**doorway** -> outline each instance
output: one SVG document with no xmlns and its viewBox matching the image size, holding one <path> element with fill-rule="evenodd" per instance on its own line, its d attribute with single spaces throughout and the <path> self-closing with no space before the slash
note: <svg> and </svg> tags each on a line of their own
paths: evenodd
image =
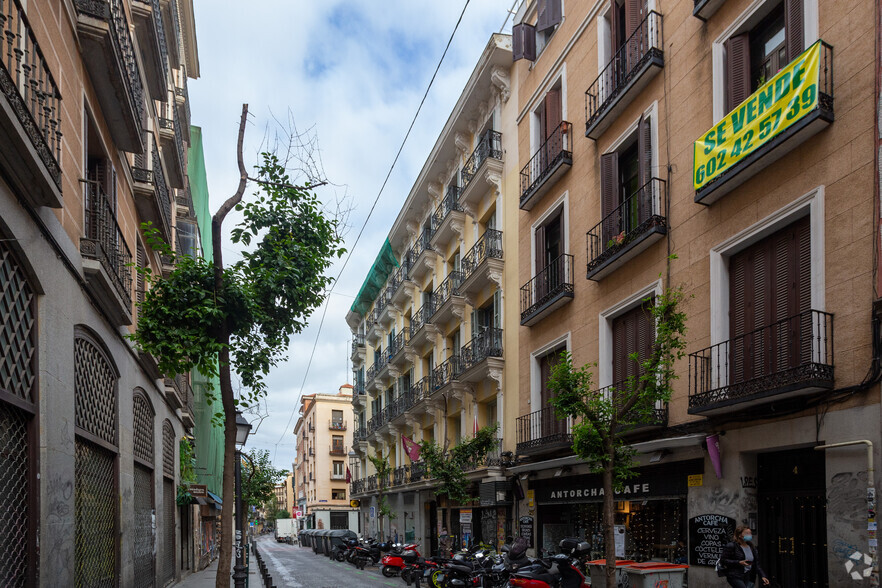
<svg viewBox="0 0 882 588">
<path fill-rule="evenodd" d="M 828 587 L 826 530 L 825 457 L 823 453 L 809 448 L 757 455 L 759 517 L 757 534 L 763 569 L 768 575 L 772 586 L 781 588 L 812 587 Z"/>
</svg>

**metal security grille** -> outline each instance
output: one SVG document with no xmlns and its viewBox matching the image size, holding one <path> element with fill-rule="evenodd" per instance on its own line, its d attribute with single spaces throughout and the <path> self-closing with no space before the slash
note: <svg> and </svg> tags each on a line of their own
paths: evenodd
<svg viewBox="0 0 882 588">
<path fill-rule="evenodd" d="M 35 322 L 33 306 L 33 293 L 20 267 L 5 244 L 0 240 L 0 388 L 30 402 L 34 401 L 33 392 L 35 380 L 34 358 L 35 346 L 33 329 Z"/>
<path fill-rule="evenodd" d="M 75 584 L 76 588 L 111 588 L 118 585 L 116 546 L 117 497 L 115 479 L 114 454 L 81 438 L 77 438 L 75 444 L 75 553 L 76 557 Z"/>
<path fill-rule="evenodd" d="M 75 408 L 76 426 L 111 444 L 116 446 L 116 403 L 115 398 L 116 376 L 111 366 L 98 346 L 88 339 L 77 337 L 75 341 L 75 391 L 76 397 Z"/>
<path fill-rule="evenodd" d="M 164 535 L 161 565 L 161 577 L 164 585 L 175 579 L 175 500 L 176 496 L 174 482 L 167 478 L 163 480 L 163 515 Z"/>
<path fill-rule="evenodd" d="M 154 464 L 154 456 L 153 412 L 148 401 L 143 395 L 140 391 L 135 394 L 133 399 L 134 425 L 134 456 L 150 464 Z"/>
<path fill-rule="evenodd" d="M 153 487 L 153 472 L 148 468 L 136 463 L 134 470 L 134 552 L 135 586 L 139 588 L 150 588 L 155 586 L 154 547 L 154 527 L 153 518 L 154 514 Z"/>
<path fill-rule="evenodd" d="M 174 445 L 175 443 L 175 433 L 172 424 L 166 419 L 163 424 L 163 474 L 174 479 L 175 451 Z"/>
<path fill-rule="evenodd" d="M 0 525 L 0 585 L 12 587 L 25 586 L 28 579 L 28 547 L 29 543 L 28 532 L 30 514 L 28 497 L 30 486 L 27 425 L 28 417 L 20 411 L 0 402 L 0 475 Z"/>
</svg>

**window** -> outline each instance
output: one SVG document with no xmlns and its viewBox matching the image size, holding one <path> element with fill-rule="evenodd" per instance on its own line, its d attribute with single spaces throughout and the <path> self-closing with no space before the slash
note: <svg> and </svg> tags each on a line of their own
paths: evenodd
<svg viewBox="0 0 882 588">
<path fill-rule="evenodd" d="M 332 438 L 332 450 L 336 453 L 342 453 L 344 450 L 344 436 L 333 435 Z"/>
<path fill-rule="evenodd" d="M 343 421 L 343 411 L 341 410 L 332 410 L 332 420 L 333 422 L 342 423 Z"/>
<path fill-rule="evenodd" d="M 349 516 L 348 512 L 330 512 L 330 529 L 335 530 L 348 530 L 348 525 Z M 344 495 L 341 499 L 345 499 L 345 490 Z"/>
<path fill-rule="evenodd" d="M 566 347 L 559 347 L 537 358 L 539 366 L 540 386 L 539 393 L 540 403 L 543 408 L 549 406 L 549 402 L 553 397 L 552 393 L 548 386 L 548 380 L 550 379 L 552 370 L 559 362 L 563 353 L 566 351 Z"/>
<path fill-rule="evenodd" d="M 333 461 L 333 468 L 332 472 L 335 477 L 344 476 L 344 461 Z"/>
<path fill-rule="evenodd" d="M 803 0 L 784 0 L 777 2 L 768 2 L 745 22 L 742 27 L 725 42 L 725 111 L 729 112 L 746 99 L 757 89 L 804 50 L 804 33 Z"/>
<path fill-rule="evenodd" d="M 199 246 L 197 228 L 196 223 L 190 220 L 186 220 L 178 217 L 176 221 L 176 229 L 177 249 L 178 253 L 194 257 L 196 257 L 199 251 Z"/>
<path fill-rule="evenodd" d="M 537 0 L 537 18 L 535 26 L 525 23 L 516 24 L 513 28 L 513 56 L 514 62 L 523 59 L 534 61 L 550 40 L 562 20 L 562 0 Z"/>
<path fill-rule="evenodd" d="M 615 151 L 601 155 L 601 217 L 603 221 L 601 247 L 608 247 L 618 242 L 624 241 L 626 236 L 648 219 L 653 213 L 653 191 L 650 187 L 653 167 L 652 136 L 652 122 L 650 116 L 643 116 L 639 119 L 636 131 L 624 140 Z"/>
<path fill-rule="evenodd" d="M 346 493 L 345 489 L 332 489 L 332 497 L 331 495 L 332 500 L 346 500 Z"/>
<path fill-rule="evenodd" d="M 561 150 L 565 149 L 564 138 L 565 134 L 562 130 L 563 118 L 563 103 L 562 80 L 558 80 L 555 86 L 548 90 L 542 101 L 533 113 L 535 154 L 539 155 L 540 160 L 537 164 L 540 171 L 548 168 Z"/>
<path fill-rule="evenodd" d="M 556 291 L 567 277 L 564 263 L 565 245 L 563 237 L 564 225 L 562 208 L 560 208 L 535 229 L 534 237 L 535 247 L 535 274 L 537 278 L 535 286 L 536 291 L 535 298 L 541 300 L 551 293 Z"/>
</svg>

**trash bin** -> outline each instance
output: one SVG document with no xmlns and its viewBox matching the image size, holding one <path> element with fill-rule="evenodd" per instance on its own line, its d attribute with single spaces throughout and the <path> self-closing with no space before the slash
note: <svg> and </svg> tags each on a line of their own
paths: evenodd
<svg viewBox="0 0 882 588">
<path fill-rule="evenodd" d="M 685 575 L 689 566 L 664 562 L 645 562 L 643 563 L 635 563 L 621 568 L 628 576 L 631 588 L 683 588 Z"/>
<path fill-rule="evenodd" d="M 592 586 L 605 586 L 606 580 L 605 569 L 606 563 L 605 559 L 587 561 L 588 570 Z M 624 566 L 635 564 L 634 560 L 616 560 L 616 584 L 621 586 L 622 582 L 623 573 L 622 571 Z"/>
</svg>

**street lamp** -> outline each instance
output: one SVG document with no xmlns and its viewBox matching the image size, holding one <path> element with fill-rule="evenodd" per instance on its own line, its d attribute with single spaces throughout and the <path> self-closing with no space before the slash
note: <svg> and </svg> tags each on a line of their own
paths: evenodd
<svg viewBox="0 0 882 588">
<path fill-rule="evenodd" d="M 243 517 L 241 475 L 241 463 L 242 457 L 241 448 L 245 445 L 252 426 L 244 417 L 241 412 L 236 411 L 236 442 L 237 448 L 235 458 L 234 474 L 235 478 L 235 505 L 236 545 L 236 560 L 232 577 L 234 581 L 235 588 L 245 588 L 247 576 L 245 562 L 245 553 L 243 543 Z"/>
</svg>

